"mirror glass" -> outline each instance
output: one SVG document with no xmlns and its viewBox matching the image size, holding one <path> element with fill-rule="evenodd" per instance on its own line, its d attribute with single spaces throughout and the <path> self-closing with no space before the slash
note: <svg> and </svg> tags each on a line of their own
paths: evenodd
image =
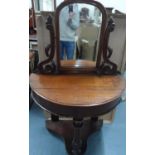
<svg viewBox="0 0 155 155">
<path fill-rule="evenodd" d="M 88 60 L 96 62 L 98 52 L 98 48 L 100 32 L 101 25 L 102 15 L 99 9 L 94 6 L 89 4 L 77 3 L 73 3 L 66 6 L 62 9 L 61 9 L 59 17 L 60 39 L 60 59 L 63 60 Z M 63 63 L 60 64 L 63 66 Z"/>
</svg>

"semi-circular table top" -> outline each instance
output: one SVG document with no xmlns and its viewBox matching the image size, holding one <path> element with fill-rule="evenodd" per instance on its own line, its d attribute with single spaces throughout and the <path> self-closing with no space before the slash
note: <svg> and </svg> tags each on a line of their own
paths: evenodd
<svg viewBox="0 0 155 155">
<path fill-rule="evenodd" d="M 70 116 L 74 115 L 78 117 L 85 116 L 100 115 L 108 112 L 114 108 L 118 103 L 120 99 L 121 95 L 125 88 L 125 79 L 121 76 L 117 75 L 113 76 L 83 75 L 85 74 L 80 75 L 75 74 L 69 75 L 46 75 L 36 74 L 32 73 L 30 77 L 30 84 L 32 91 L 33 98 L 39 103 L 39 105 L 47 110 L 60 115 Z"/>
</svg>

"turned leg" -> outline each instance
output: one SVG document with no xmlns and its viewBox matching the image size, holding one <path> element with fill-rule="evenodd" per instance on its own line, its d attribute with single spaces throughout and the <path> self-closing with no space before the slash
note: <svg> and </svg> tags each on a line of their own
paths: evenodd
<svg viewBox="0 0 155 155">
<path fill-rule="evenodd" d="M 74 131 L 69 133 L 73 136 L 71 136 L 67 138 L 66 136 L 65 141 L 65 143 L 67 151 L 69 155 L 83 155 L 86 150 L 87 144 L 87 140 L 88 136 L 87 133 L 88 133 L 86 128 L 86 130 L 85 131 L 87 132 L 82 132 L 84 131 L 82 130 L 86 127 L 83 122 L 83 119 L 79 119 L 75 118 L 73 119 L 72 128 L 73 126 L 72 131 Z"/>
<path fill-rule="evenodd" d="M 82 128 L 83 124 L 83 120 L 81 119 L 73 119 L 74 133 L 72 143 L 72 154 L 75 155 L 81 155 L 82 153 L 82 149 L 81 151 L 82 147 L 82 140 L 80 134 L 80 129 Z"/>
<path fill-rule="evenodd" d="M 98 121 L 98 117 L 91 117 L 91 119 L 93 122 L 97 122 Z"/>
<path fill-rule="evenodd" d="M 51 120 L 54 122 L 59 121 L 59 116 L 57 115 L 51 114 Z"/>
</svg>

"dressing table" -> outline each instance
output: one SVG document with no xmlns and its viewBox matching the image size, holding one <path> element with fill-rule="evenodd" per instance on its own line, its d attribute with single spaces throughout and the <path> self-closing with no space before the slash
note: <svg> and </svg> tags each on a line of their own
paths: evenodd
<svg viewBox="0 0 155 155">
<path fill-rule="evenodd" d="M 32 91 L 32 97 L 35 102 L 42 108 L 50 112 L 51 114 L 51 120 L 46 120 L 46 128 L 51 132 L 63 137 L 68 154 L 73 155 L 82 155 L 86 151 L 87 145 L 87 140 L 90 134 L 98 130 L 102 127 L 103 120 L 99 119 L 99 116 L 107 113 L 114 109 L 119 103 L 121 99 L 121 96 L 125 88 L 125 81 L 119 73 L 117 69 L 117 65 L 110 60 L 112 53 L 112 49 L 108 47 L 108 43 L 110 32 L 112 32 L 114 28 L 114 23 L 112 19 L 107 19 L 106 11 L 103 5 L 96 1 L 90 0 L 69 0 L 62 3 L 57 7 L 54 21 L 49 15 L 46 24 L 49 31 L 51 41 L 49 45 L 45 48 L 45 52 L 47 59 L 39 63 L 37 69 L 30 76 L 30 84 Z M 82 5 L 83 3 L 94 6 L 98 8 L 102 14 L 102 20 L 98 43 L 97 59 L 95 61 L 79 59 L 71 60 L 60 60 L 60 50 L 59 43 L 60 39 L 59 22 L 59 15 L 64 6 L 75 3 Z M 72 120 L 60 120 L 59 116 L 63 116 L 72 118 Z M 54 31 L 54 27 L 56 28 Z"/>
</svg>

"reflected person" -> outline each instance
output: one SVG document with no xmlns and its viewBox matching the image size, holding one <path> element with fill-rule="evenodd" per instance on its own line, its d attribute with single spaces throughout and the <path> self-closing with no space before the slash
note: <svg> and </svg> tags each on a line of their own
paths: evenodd
<svg viewBox="0 0 155 155">
<path fill-rule="evenodd" d="M 61 60 L 63 60 L 66 54 L 67 59 L 73 59 L 75 48 L 75 39 L 76 31 L 79 26 L 79 18 L 78 5 L 74 3 L 64 7 L 60 12 L 60 16 L 59 20 L 60 26 L 60 56 Z"/>
</svg>

